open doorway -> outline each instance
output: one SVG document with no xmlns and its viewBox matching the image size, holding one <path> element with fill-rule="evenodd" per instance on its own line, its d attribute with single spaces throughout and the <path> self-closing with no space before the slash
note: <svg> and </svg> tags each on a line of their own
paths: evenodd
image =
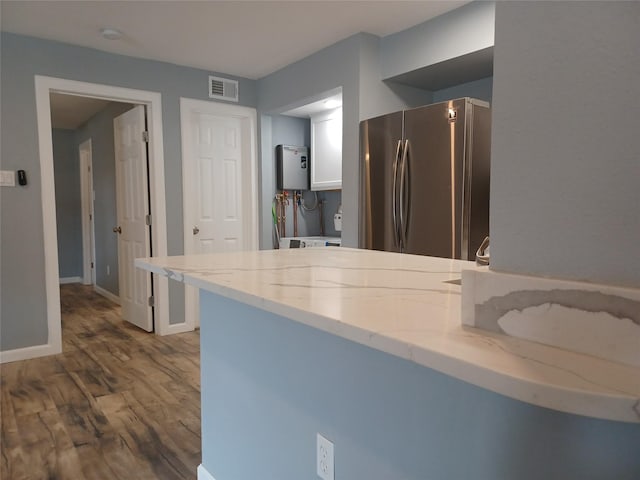
<svg viewBox="0 0 640 480">
<path fill-rule="evenodd" d="M 59 269 L 61 273 L 61 283 L 91 283 L 95 291 L 121 306 L 122 318 L 148 332 L 154 331 L 151 275 L 134 267 L 134 258 L 152 256 L 151 213 L 148 192 L 148 156 L 145 106 L 119 102 L 110 102 L 74 95 L 50 93 L 55 179 Z M 87 269 L 91 272 L 89 281 Z"/>
<path fill-rule="evenodd" d="M 56 214 L 52 131 L 50 97 L 51 93 L 89 97 L 106 101 L 142 105 L 147 110 L 148 154 L 148 202 L 154 214 L 152 223 L 150 218 L 154 241 L 153 256 L 163 256 L 167 254 L 166 233 L 166 211 L 164 189 L 164 167 L 160 94 L 157 93 L 40 76 L 36 76 L 36 100 L 41 172 L 41 183 L 43 218 L 43 228 L 45 235 L 45 274 L 47 298 L 47 312 L 49 336 L 47 346 L 40 349 L 36 356 L 60 353 L 62 344 L 61 339 L 58 245 Z M 169 333 L 169 307 L 168 280 L 154 276 L 156 332 L 160 334 Z"/>
<path fill-rule="evenodd" d="M 76 283 L 91 285 L 95 292 L 120 305 L 117 235 L 112 230 L 117 224 L 117 210 L 116 199 L 118 187 L 115 172 L 114 129 L 113 124 L 114 118 L 133 108 L 133 104 L 110 101 L 75 95 L 51 93 L 50 97 L 54 164 L 59 275 L 61 284 Z"/>
</svg>

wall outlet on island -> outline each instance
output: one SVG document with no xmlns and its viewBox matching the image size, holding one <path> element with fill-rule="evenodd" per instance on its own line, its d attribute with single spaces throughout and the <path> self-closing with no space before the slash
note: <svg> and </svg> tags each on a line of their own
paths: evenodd
<svg viewBox="0 0 640 480">
<path fill-rule="evenodd" d="M 317 436 L 317 475 L 324 480 L 334 480 L 334 444 L 318 433 Z"/>
</svg>

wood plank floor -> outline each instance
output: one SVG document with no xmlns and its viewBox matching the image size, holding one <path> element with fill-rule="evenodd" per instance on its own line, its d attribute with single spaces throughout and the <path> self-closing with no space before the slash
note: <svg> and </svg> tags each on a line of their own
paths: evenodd
<svg viewBox="0 0 640 480">
<path fill-rule="evenodd" d="M 199 333 L 195 332 L 162 337 L 144 332 L 121 320 L 118 306 L 93 292 L 91 286 L 63 285 L 61 289 L 63 354 L 0 365 L 1 391 L 1 451 L 0 480 L 79 479 L 195 479 L 197 467 L 201 460 L 200 418 Z"/>
</svg>

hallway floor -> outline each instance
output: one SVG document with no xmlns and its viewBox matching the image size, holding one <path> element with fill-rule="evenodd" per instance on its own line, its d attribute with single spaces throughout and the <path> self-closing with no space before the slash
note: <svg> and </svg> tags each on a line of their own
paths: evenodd
<svg viewBox="0 0 640 480">
<path fill-rule="evenodd" d="M 195 479 L 197 467 L 201 461 L 200 420 L 199 332 L 161 337 L 144 332 L 122 320 L 119 307 L 93 291 L 92 286 L 62 285 L 61 290 L 63 354 L 0 365 L 1 391 L 1 452 L 0 477 L 4 480 L 75 479 L 145 479 Z"/>
</svg>

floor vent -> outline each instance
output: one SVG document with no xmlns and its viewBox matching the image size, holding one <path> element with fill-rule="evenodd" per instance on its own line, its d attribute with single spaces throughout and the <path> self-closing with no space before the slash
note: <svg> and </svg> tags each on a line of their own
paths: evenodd
<svg viewBox="0 0 640 480">
<path fill-rule="evenodd" d="M 214 76 L 209 76 L 209 97 L 212 98 L 237 102 L 239 90 L 238 87 L 238 81 Z"/>
</svg>

